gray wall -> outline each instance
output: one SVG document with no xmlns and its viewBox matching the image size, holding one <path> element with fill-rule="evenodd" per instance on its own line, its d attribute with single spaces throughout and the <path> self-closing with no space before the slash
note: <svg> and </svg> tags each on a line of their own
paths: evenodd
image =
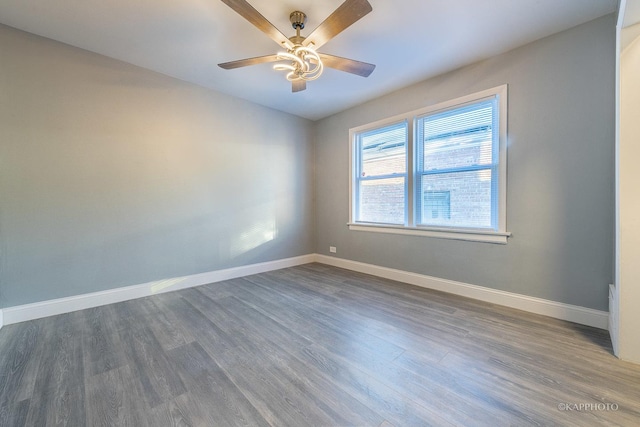
<svg viewBox="0 0 640 427">
<path fill-rule="evenodd" d="M 311 253 L 314 249 L 313 238 L 312 126 L 309 121 L 184 83 L 174 79 L 0 25 L 0 307 L 4 307 Z"/>
<path fill-rule="evenodd" d="M 615 22 L 613 16 L 607 16 L 496 57 L 423 82 L 325 119 L 316 124 L 316 187 L 317 221 L 316 252 L 328 255 L 329 245 L 337 246 L 338 257 L 607 311 L 607 285 L 612 282 L 614 213 L 614 140 Z M 346 225 L 348 220 L 349 150 L 348 132 L 350 128 L 499 85 L 509 84 L 507 229 L 514 234 L 506 246 L 431 238 L 349 231 Z"/>
</svg>

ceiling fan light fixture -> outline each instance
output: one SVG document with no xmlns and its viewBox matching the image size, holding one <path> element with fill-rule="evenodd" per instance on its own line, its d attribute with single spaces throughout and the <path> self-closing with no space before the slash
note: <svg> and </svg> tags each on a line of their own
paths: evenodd
<svg viewBox="0 0 640 427">
<path fill-rule="evenodd" d="M 281 52 L 277 53 L 278 60 L 289 61 L 289 63 L 282 63 L 276 64 L 272 67 L 278 71 L 288 71 L 286 77 L 288 81 L 299 80 L 309 81 L 317 79 L 323 73 L 323 64 L 318 54 L 313 48 L 300 45 L 296 45 L 287 52 Z"/>
<path fill-rule="evenodd" d="M 293 11 L 289 16 L 292 27 L 297 31 L 293 37 L 287 37 L 254 8 L 247 0 L 221 0 L 228 6 L 281 46 L 285 51 L 275 54 L 250 58 L 217 64 L 224 69 L 231 69 L 264 63 L 271 63 L 285 61 L 274 65 L 275 70 L 287 72 L 286 77 L 288 81 L 292 82 L 292 93 L 306 90 L 306 82 L 317 79 L 322 73 L 325 66 L 331 68 L 364 77 L 368 77 L 375 68 L 376 65 L 341 57 L 317 52 L 322 46 L 334 37 L 372 11 L 372 8 L 368 0 L 346 0 L 306 37 L 300 35 L 300 31 L 304 29 L 307 17 L 302 11 Z"/>
</svg>

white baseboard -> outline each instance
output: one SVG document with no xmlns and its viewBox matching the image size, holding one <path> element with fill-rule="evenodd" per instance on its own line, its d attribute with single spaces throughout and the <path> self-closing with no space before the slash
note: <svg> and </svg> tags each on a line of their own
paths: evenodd
<svg viewBox="0 0 640 427">
<path fill-rule="evenodd" d="M 314 261 L 321 263 L 364 273 L 423 287 L 509 307 L 590 326 L 606 330 L 608 326 L 608 313 L 603 311 L 523 295 L 450 280 L 443 279 L 374 265 L 317 254 Z"/>
<path fill-rule="evenodd" d="M 410 284 L 522 310 L 603 329 L 608 328 L 608 313 L 606 312 L 498 290 L 374 265 L 317 254 L 310 254 L 302 256 L 168 279 L 130 286 L 6 308 L 0 310 L 0 326 L 61 314 L 153 295 L 159 293 L 168 292 L 274 270 L 315 262 L 321 263 L 377 276 Z"/>
<path fill-rule="evenodd" d="M 214 271 L 186 276 L 156 281 L 130 286 L 34 303 L 0 309 L 0 324 L 11 324 L 70 312 L 124 301 L 187 288 L 260 273 L 314 262 L 315 255 L 302 256 Z"/>
</svg>

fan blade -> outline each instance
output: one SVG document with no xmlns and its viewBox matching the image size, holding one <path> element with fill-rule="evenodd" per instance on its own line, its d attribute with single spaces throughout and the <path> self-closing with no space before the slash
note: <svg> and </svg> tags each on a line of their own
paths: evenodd
<svg viewBox="0 0 640 427">
<path fill-rule="evenodd" d="M 222 68 L 227 70 L 232 69 L 253 65 L 270 62 L 274 62 L 279 61 L 277 55 L 269 55 L 263 56 L 250 58 L 239 60 L 223 63 L 217 64 Z"/>
<path fill-rule="evenodd" d="M 281 46 L 289 48 L 293 47 L 293 43 L 251 5 L 246 0 L 221 0 L 228 6 L 272 39 Z"/>
<path fill-rule="evenodd" d="M 307 37 L 303 43 L 304 47 L 313 43 L 315 49 L 317 49 L 348 27 L 360 19 L 367 14 L 372 11 L 372 7 L 367 0 L 347 0 L 340 6 Z"/>
<path fill-rule="evenodd" d="M 319 53 L 318 54 L 324 66 L 332 68 L 364 77 L 368 77 L 372 73 L 376 66 L 372 64 L 327 54 Z"/>
<path fill-rule="evenodd" d="M 306 81 L 301 79 L 297 79 L 292 81 L 292 91 L 293 93 L 302 91 L 306 90 Z"/>
</svg>

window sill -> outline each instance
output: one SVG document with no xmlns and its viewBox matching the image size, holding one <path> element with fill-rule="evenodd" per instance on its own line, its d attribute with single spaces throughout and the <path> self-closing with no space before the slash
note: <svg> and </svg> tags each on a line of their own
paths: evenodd
<svg viewBox="0 0 640 427">
<path fill-rule="evenodd" d="M 508 232 L 499 232 L 483 230 L 451 229 L 425 228 L 399 226 L 378 224 L 348 223 L 349 230 L 356 231 L 363 231 L 383 233 L 429 237 L 458 240 L 499 244 L 506 244 L 508 238 L 512 234 Z"/>
</svg>

